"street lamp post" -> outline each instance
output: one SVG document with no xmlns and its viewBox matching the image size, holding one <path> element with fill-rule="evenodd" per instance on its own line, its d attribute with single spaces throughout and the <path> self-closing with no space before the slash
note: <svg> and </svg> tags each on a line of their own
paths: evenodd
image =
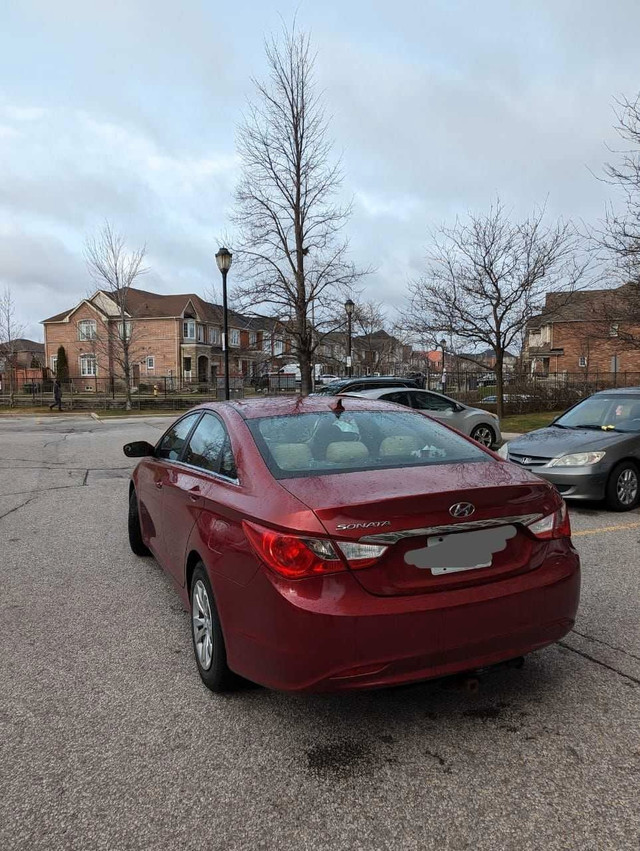
<svg viewBox="0 0 640 851">
<path fill-rule="evenodd" d="M 223 326 L 222 343 L 224 362 L 224 396 L 225 400 L 229 400 L 230 396 L 229 362 L 228 333 L 228 313 L 227 290 L 227 274 L 231 266 L 232 260 L 232 253 L 225 247 L 221 247 L 215 256 L 217 265 L 222 275 L 223 289 Z"/>
<path fill-rule="evenodd" d="M 446 380 L 445 375 L 446 375 L 445 368 L 445 355 L 446 339 L 442 338 L 440 341 L 440 346 L 442 349 L 442 359 L 441 382 L 441 388 L 444 393 Z"/>
<path fill-rule="evenodd" d="M 347 316 L 348 333 L 347 336 L 347 373 L 348 377 L 352 377 L 352 316 L 355 306 L 354 302 L 349 297 L 344 305 Z"/>
</svg>

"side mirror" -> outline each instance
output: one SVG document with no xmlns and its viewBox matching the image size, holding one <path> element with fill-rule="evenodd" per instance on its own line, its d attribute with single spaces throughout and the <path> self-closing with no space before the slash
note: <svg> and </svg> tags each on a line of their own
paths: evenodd
<svg viewBox="0 0 640 851">
<path fill-rule="evenodd" d="M 137 441 L 124 445 L 123 450 L 126 457 L 133 458 L 148 457 L 154 455 L 154 447 L 146 441 Z"/>
</svg>

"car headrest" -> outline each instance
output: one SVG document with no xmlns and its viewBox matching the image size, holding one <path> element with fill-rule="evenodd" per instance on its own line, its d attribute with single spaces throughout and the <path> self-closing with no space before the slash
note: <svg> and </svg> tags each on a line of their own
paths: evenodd
<svg viewBox="0 0 640 851">
<path fill-rule="evenodd" d="M 417 451 L 420 447 L 419 441 L 415 437 L 408 435 L 398 435 L 384 438 L 380 445 L 379 455 L 383 457 L 392 456 L 410 456 L 412 452 Z"/>
<path fill-rule="evenodd" d="M 308 466 L 312 458 L 311 452 L 309 446 L 304 443 L 282 443 L 271 447 L 272 454 L 277 464 L 281 469 L 286 470 L 303 469 Z"/>
<path fill-rule="evenodd" d="M 326 451 L 326 461 L 333 463 L 348 463 L 366 460 L 369 455 L 369 451 L 366 445 L 359 441 L 340 441 L 328 444 Z"/>
</svg>

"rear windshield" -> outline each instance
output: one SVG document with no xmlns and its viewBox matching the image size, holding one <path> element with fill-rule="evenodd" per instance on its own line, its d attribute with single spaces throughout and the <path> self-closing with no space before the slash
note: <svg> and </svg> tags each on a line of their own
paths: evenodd
<svg viewBox="0 0 640 851">
<path fill-rule="evenodd" d="M 370 390 L 379 389 L 387 387 L 417 387 L 416 382 L 412 380 L 394 379 L 383 380 L 383 379 L 379 381 L 347 381 L 343 380 L 326 385 L 326 386 L 317 388 L 314 395 L 335 395 L 346 392 L 356 392 L 362 390 Z"/>
<path fill-rule="evenodd" d="M 480 448 L 435 422 L 417 413 L 403 412 L 362 411 L 358 412 L 345 412 L 338 416 L 332 412 L 320 412 L 252 419 L 247 423 L 262 455 L 275 478 L 293 478 L 386 468 L 489 461 L 491 457 Z"/>
<path fill-rule="evenodd" d="M 317 387 L 315 391 L 316 395 L 335 395 L 341 392 L 342 388 L 346 386 L 346 382 L 334 382 L 325 386 Z"/>
</svg>

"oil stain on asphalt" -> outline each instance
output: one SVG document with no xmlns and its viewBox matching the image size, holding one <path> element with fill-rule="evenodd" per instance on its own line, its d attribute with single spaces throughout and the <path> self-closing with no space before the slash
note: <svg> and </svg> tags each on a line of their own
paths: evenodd
<svg viewBox="0 0 640 851">
<path fill-rule="evenodd" d="M 371 749 L 366 745 L 350 740 L 345 740 L 334 743 L 314 746 L 306 751 L 308 769 L 311 774 L 319 778 L 334 779 L 350 777 L 361 774 L 370 766 L 372 758 Z"/>
</svg>

